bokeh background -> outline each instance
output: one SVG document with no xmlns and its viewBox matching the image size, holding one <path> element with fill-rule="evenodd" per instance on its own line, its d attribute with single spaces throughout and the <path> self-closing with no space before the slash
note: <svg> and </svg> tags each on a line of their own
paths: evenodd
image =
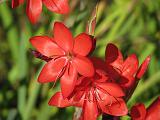
<svg viewBox="0 0 160 120">
<path fill-rule="evenodd" d="M 35 26 L 31 25 L 25 13 L 25 4 L 15 9 L 11 9 L 11 1 L 5 0 L 0 0 L 0 120 L 71 120 L 74 109 L 73 107 L 63 109 L 59 109 L 55 107 L 49 107 L 47 103 L 49 99 L 55 92 L 59 90 L 59 86 L 58 83 L 54 89 L 52 87 L 53 84 L 48 84 L 40 85 L 36 79 L 44 63 L 40 60 L 33 57 L 30 50 L 31 46 L 28 40 L 31 36 L 40 35 L 47 35 L 52 36 L 52 29 L 54 21 L 63 21 L 72 30 L 74 35 L 84 32 L 88 20 L 91 19 L 91 14 L 98 0 L 70 0 L 71 13 L 68 15 L 63 16 L 49 12 L 44 6 L 43 12 L 39 21 Z M 97 39 L 97 48 L 93 55 L 104 58 L 105 47 L 107 43 L 111 42 L 117 45 L 122 51 L 125 57 L 130 54 L 136 53 L 141 64 L 147 55 L 151 55 L 152 57 L 150 65 L 147 72 L 140 82 L 134 94 L 128 103 L 129 109 L 135 102 L 143 102 L 147 107 L 160 93 L 160 22 L 160 0 L 100 0 L 98 8 L 97 19 L 97 24 L 95 32 L 95 36 Z M 124 120 L 131 119 L 128 117 L 123 117 Z"/>
</svg>

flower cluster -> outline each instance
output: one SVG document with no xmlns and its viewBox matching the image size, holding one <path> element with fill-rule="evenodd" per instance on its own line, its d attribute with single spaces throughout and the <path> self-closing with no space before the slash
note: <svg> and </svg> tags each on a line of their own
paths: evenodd
<svg viewBox="0 0 160 120">
<path fill-rule="evenodd" d="M 61 96 L 62 94 L 61 92 L 57 92 L 51 99 L 50 98 L 49 105 L 61 107 L 72 106 L 82 107 L 83 108 L 82 119 L 85 120 L 96 120 L 97 116 L 102 113 L 118 116 L 126 115 L 128 112 L 125 102 L 123 99 L 123 98 L 125 95 L 124 91 L 122 89 L 117 83 L 113 82 L 112 83 L 112 79 L 105 70 L 105 69 L 100 68 L 102 67 L 101 65 L 105 66 L 106 65 L 105 62 L 100 59 L 96 58 L 91 58 L 92 61 L 95 67 L 96 72 L 95 72 L 94 76 L 90 77 L 87 77 L 83 76 L 79 77 L 78 82 L 73 92 L 69 97 L 69 100 L 65 99 Z"/>
<path fill-rule="evenodd" d="M 133 93 L 139 81 L 146 71 L 150 60 L 150 56 L 147 57 L 139 67 L 139 63 L 137 58 L 135 54 L 129 55 L 125 60 L 120 50 L 113 44 L 109 43 L 106 48 L 105 60 L 95 57 L 91 57 L 92 52 L 95 50 L 96 45 L 96 41 L 94 37 L 89 34 L 90 28 L 92 33 L 94 32 L 96 21 L 96 17 L 95 15 L 91 22 L 90 26 L 87 27 L 87 32 L 82 33 L 74 37 L 70 31 L 63 23 L 59 22 L 54 22 L 53 33 L 53 37 L 43 36 L 35 36 L 30 39 L 31 44 L 37 50 L 32 50 L 33 55 L 37 58 L 43 59 L 46 63 L 42 69 L 40 73 L 38 78 L 38 82 L 43 83 L 53 82 L 55 83 L 60 80 L 61 91 L 55 93 L 51 98 L 48 105 L 59 107 L 61 108 L 71 106 L 79 107 L 83 110 L 80 114 L 79 120 L 96 120 L 100 114 L 106 114 L 112 116 L 123 116 L 128 114 L 128 109 L 126 103 Z M 26 0 L 27 4 L 26 12 L 28 17 L 32 24 L 35 24 L 38 20 L 42 11 L 43 3 L 50 11 L 62 14 L 67 14 L 69 10 L 68 0 Z M 160 115 L 160 98 L 158 98 L 147 110 L 143 104 L 139 103 L 132 107 L 130 114 L 133 120 L 160 120 L 159 113 Z M 12 9 L 24 3 L 24 0 L 12 0 Z"/>
<path fill-rule="evenodd" d="M 81 119 L 84 120 L 96 120 L 99 115 L 103 113 L 110 115 L 117 116 L 122 116 L 128 114 L 128 110 L 126 104 L 127 99 L 131 96 L 132 92 L 136 86 L 139 79 L 142 77 L 146 70 L 150 60 L 150 55 L 146 58 L 140 67 L 139 67 L 137 58 L 135 54 L 130 55 L 125 61 L 122 54 L 115 45 L 111 43 L 107 45 L 106 50 L 106 54 L 105 61 L 99 58 L 89 56 L 93 51 L 95 47 L 95 42 L 94 38 L 86 33 L 82 33 L 78 35 L 74 38 L 72 34 L 68 28 L 64 24 L 59 22 L 55 22 L 53 29 L 53 37 L 41 36 L 35 36 L 30 39 L 31 44 L 37 49 L 33 53 L 36 57 L 41 59 L 47 62 L 44 66 L 37 80 L 41 83 L 51 82 L 55 82 L 60 78 L 61 91 L 54 94 L 50 100 L 48 104 L 52 106 L 63 107 L 74 106 L 82 108 Z"/>
</svg>

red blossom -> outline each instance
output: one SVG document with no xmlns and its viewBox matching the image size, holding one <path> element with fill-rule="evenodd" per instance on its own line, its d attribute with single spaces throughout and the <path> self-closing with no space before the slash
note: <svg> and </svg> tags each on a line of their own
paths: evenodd
<svg viewBox="0 0 160 120">
<path fill-rule="evenodd" d="M 84 120 L 96 120 L 99 114 L 100 115 L 102 113 L 111 114 L 109 115 L 119 116 L 126 115 L 128 111 L 124 100 L 121 98 L 125 95 L 123 91 L 119 85 L 111 82 L 110 78 L 103 67 L 104 65 L 105 67 L 105 62 L 101 60 L 96 58 L 97 59 L 92 59 L 92 63 L 93 61 L 95 68 L 96 66 L 96 72 L 94 76 L 90 77 L 85 77 L 83 76 L 78 79 L 79 83 L 78 82 L 73 92 L 69 97 L 68 99 L 63 99 L 62 94 L 61 92 L 57 92 L 54 96 L 53 95 L 49 102 L 49 105 L 54 106 L 61 107 L 74 106 L 81 107 L 83 108 L 82 112 L 82 116 L 81 119 Z"/>
<path fill-rule="evenodd" d="M 137 84 L 137 80 L 139 80 L 143 75 L 147 69 L 148 65 L 150 61 L 150 56 L 147 57 L 142 64 L 138 70 L 138 65 L 139 63 L 137 58 L 135 54 L 133 54 L 127 57 L 127 58 L 125 61 L 124 59 L 121 52 L 118 49 L 114 44 L 108 44 L 106 48 L 106 58 L 107 70 L 110 74 L 114 80 L 117 80 L 114 82 L 118 82 L 126 91 L 130 91 L 133 87 L 137 87 L 134 85 Z"/>
<path fill-rule="evenodd" d="M 50 11 L 61 14 L 66 14 L 70 11 L 69 10 L 68 0 L 26 0 L 27 2 L 27 6 L 26 11 L 27 15 L 31 22 L 31 23 L 35 24 L 40 16 L 40 15 L 42 11 L 42 4 L 44 4 Z M 24 4 L 24 0 L 12 0 L 12 8 L 14 8 L 22 4 L 23 2 Z"/>
<path fill-rule="evenodd" d="M 147 111 L 146 120 L 160 120 L 160 97 L 158 97 L 147 109 Z"/>
<path fill-rule="evenodd" d="M 131 108 L 131 116 L 132 120 L 160 120 L 160 97 L 159 97 L 146 109 L 144 105 L 145 104 L 139 103 L 137 104 Z"/>
<path fill-rule="evenodd" d="M 89 77 L 94 75 L 94 68 L 92 62 L 86 57 L 90 52 L 92 48 L 92 39 L 88 34 L 84 33 L 79 34 L 79 35 L 74 38 L 68 28 L 63 24 L 59 22 L 54 23 L 53 33 L 54 37 L 52 38 L 45 36 L 36 36 L 31 38 L 30 40 L 31 44 L 35 47 L 37 51 L 41 53 L 44 59 L 44 56 L 49 58 L 50 61 L 46 63 L 41 72 L 38 78 L 39 83 L 56 82 L 57 78 L 61 78 L 61 86 L 63 97 L 68 97 L 73 90 L 76 83 L 76 78 L 77 80 L 78 73 L 84 76 L 85 76 Z M 34 54 L 38 57 L 39 54 Z"/>
<path fill-rule="evenodd" d="M 140 103 L 136 104 L 136 105 L 132 107 L 131 111 L 130 115 L 131 113 L 131 118 L 134 120 L 145 120 L 146 114 L 146 112 L 147 114 L 146 109 L 143 103 Z"/>
</svg>

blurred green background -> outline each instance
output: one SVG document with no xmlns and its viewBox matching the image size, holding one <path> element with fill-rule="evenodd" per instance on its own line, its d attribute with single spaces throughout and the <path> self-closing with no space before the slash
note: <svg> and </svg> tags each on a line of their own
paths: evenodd
<svg viewBox="0 0 160 120">
<path fill-rule="evenodd" d="M 74 109 L 73 107 L 63 109 L 59 109 L 55 107 L 48 107 L 48 99 L 59 89 L 58 83 L 54 89 L 53 89 L 51 84 L 40 85 L 36 80 L 40 70 L 44 63 L 41 60 L 34 58 L 29 49 L 32 48 L 28 40 L 31 36 L 40 35 L 47 35 L 52 36 L 52 29 L 54 21 L 64 21 L 67 26 L 70 27 L 74 35 L 84 32 L 88 20 L 91 19 L 91 13 L 95 6 L 98 0 L 70 0 L 71 13 L 65 16 L 55 14 L 50 12 L 44 7 L 43 12 L 39 21 L 35 26 L 31 25 L 26 16 L 25 11 L 25 4 L 15 9 L 11 9 L 11 1 L 6 1 L 0 0 L 0 120 L 71 120 Z M 150 54 L 152 57 L 150 65 L 147 72 L 139 84 L 131 99 L 129 100 L 128 105 L 130 107 L 137 102 L 143 102 L 147 107 L 160 93 L 160 22 L 160 0 L 100 0 L 97 15 L 97 24 L 95 32 L 95 36 L 97 39 L 97 47 L 94 55 L 101 57 L 104 57 L 105 48 L 107 43 L 112 42 L 116 44 L 122 51 L 125 57 L 132 53 L 136 53 L 139 59 L 140 63 Z M 130 119 L 126 117 L 122 119 Z"/>
</svg>

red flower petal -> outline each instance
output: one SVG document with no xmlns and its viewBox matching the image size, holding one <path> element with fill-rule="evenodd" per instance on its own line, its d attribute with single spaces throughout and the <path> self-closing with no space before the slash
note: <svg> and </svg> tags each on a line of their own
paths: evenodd
<svg viewBox="0 0 160 120">
<path fill-rule="evenodd" d="M 94 82 L 99 82 L 97 83 L 101 82 L 99 83 L 105 82 L 110 80 L 110 79 L 106 73 L 107 72 L 105 72 L 102 70 L 97 70 L 96 68 L 96 72 L 93 78 L 94 80 Z"/>
<path fill-rule="evenodd" d="M 60 92 L 58 92 L 54 94 L 51 99 L 50 99 L 48 104 L 51 106 L 62 107 L 66 107 L 70 106 L 70 101 L 67 99 L 63 99 L 62 93 Z"/>
<path fill-rule="evenodd" d="M 160 120 L 160 97 L 159 97 L 149 106 L 151 107 L 147 108 L 147 113 L 146 120 Z"/>
<path fill-rule="evenodd" d="M 98 115 L 98 111 L 97 107 L 96 102 L 86 100 L 84 103 L 83 110 L 83 120 L 97 120 Z"/>
<path fill-rule="evenodd" d="M 118 79 L 118 83 L 121 77 L 121 73 L 122 74 L 121 70 L 117 68 L 110 65 L 106 65 L 106 70 L 108 74 L 113 80 L 117 82 Z"/>
<path fill-rule="evenodd" d="M 54 25 L 53 33 L 54 35 L 54 41 L 62 48 L 66 51 L 67 51 L 67 52 L 72 50 L 73 48 L 73 39 L 72 34 L 68 28 L 62 23 L 58 22 L 57 21 Z"/>
<path fill-rule="evenodd" d="M 106 92 L 106 95 L 108 93 L 110 95 L 116 97 L 121 97 L 125 95 L 122 89 L 118 84 L 112 83 L 99 83 L 96 85 Z"/>
<path fill-rule="evenodd" d="M 75 38 L 74 43 L 74 50 L 73 48 L 74 53 L 78 54 L 82 56 L 84 56 L 88 55 L 92 47 L 92 41 L 91 37 L 87 34 L 86 33 L 82 33 L 80 34 Z"/>
<path fill-rule="evenodd" d="M 136 84 L 135 79 L 133 76 L 127 75 L 129 76 L 121 76 L 120 80 L 119 81 L 120 86 L 128 90 L 131 89 L 135 84 Z M 128 88 L 129 88 L 129 89 L 128 89 Z"/>
<path fill-rule="evenodd" d="M 135 54 L 130 55 L 124 62 L 123 65 L 122 74 L 123 76 L 128 75 L 126 76 L 131 75 L 132 76 L 133 75 L 137 72 L 138 68 L 138 60 Z"/>
<path fill-rule="evenodd" d="M 43 0 L 44 5 L 51 11 L 54 12 L 61 14 L 66 14 L 70 11 L 69 10 L 68 0 Z"/>
<path fill-rule="evenodd" d="M 85 90 L 87 87 L 88 89 L 88 87 L 91 82 L 90 78 L 88 77 L 81 76 L 81 78 L 80 76 L 76 83 L 76 87 L 77 86 L 75 89 L 76 91 Z"/>
<path fill-rule="evenodd" d="M 136 78 L 140 79 L 144 74 L 146 71 L 151 59 L 151 56 L 148 56 L 143 62 L 138 70 L 137 75 L 136 73 Z"/>
<path fill-rule="evenodd" d="M 106 61 L 107 65 L 111 65 L 117 67 L 115 68 L 121 69 L 121 66 L 123 62 L 123 57 L 121 53 L 115 45 L 110 43 L 110 44 L 107 45 L 106 50 L 106 54 L 105 52 L 106 56 Z"/>
<path fill-rule="evenodd" d="M 101 59 L 96 57 L 92 57 L 91 60 L 93 63 L 95 68 L 98 69 L 106 71 L 106 65 L 105 61 L 104 61 Z"/>
<path fill-rule="evenodd" d="M 54 55 L 58 56 L 56 55 L 64 55 L 65 53 L 61 48 L 57 46 L 58 45 L 54 43 L 49 37 L 45 36 L 34 36 L 36 37 L 32 37 L 30 40 L 31 43 L 39 52 L 48 57 L 53 57 Z"/>
<path fill-rule="evenodd" d="M 73 63 L 79 73 L 84 76 L 89 77 L 93 76 L 95 71 L 94 70 L 93 64 L 92 63 L 88 58 L 81 56 L 75 56 L 77 57 L 73 58 Z"/>
<path fill-rule="evenodd" d="M 32 24 L 35 24 L 39 18 L 42 10 L 42 0 L 27 0 L 27 7 L 26 11 L 29 18 Z"/>
<path fill-rule="evenodd" d="M 98 100 L 99 98 L 98 103 L 100 106 L 100 108 L 101 106 L 103 110 L 103 106 L 104 107 L 109 104 L 111 104 L 111 101 L 112 97 L 108 94 L 107 94 L 103 91 L 99 89 L 96 89 L 96 91 L 98 94 Z"/>
<path fill-rule="evenodd" d="M 107 114 L 113 115 L 116 116 L 120 116 L 127 115 L 128 111 L 127 107 L 123 99 L 119 98 L 116 98 L 116 101 L 113 97 L 111 103 L 112 104 L 109 104 L 103 107 L 102 110 L 104 112 Z"/>
<path fill-rule="evenodd" d="M 76 85 L 80 85 L 82 83 L 83 79 L 87 78 L 83 76 L 82 76 L 80 77 L 79 77 L 76 83 Z"/>
<path fill-rule="evenodd" d="M 12 8 L 18 7 L 20 4 L 24 3 L 24 0 L 12 0 Z"/>
<path fill-rule="evenodd" d="M 78 91 L 75 93 L 73 93 L 74 95 L 72 99 L 72 105 L 78 107 L 83 107 L 84 100 L 85 98 L 85 92 L 83 91 Z"/>
<path fill-rule="evenodd" d="M 50 82 L 54 82 L 61 76 L 63 67 L 65 66 L 65 62 L 66 62 L 65 58 L 60 58 L 56 60 L 54 60 L 54 59 L 50 61 L 46 64 L 45 65 L 42 70 L 38 78 L 38 82 L 43 83 Z"/>
<path fill-rule="evenodd" d="M 62 94 L 64 98 L 68 97 L 72 92 L 75 86 L 77 78 L 77 73 L 76 69 L 71 65 L 73 64 L 68 64 L 67 70 L 66 68 L 64 75 L 61 77 L 60 84 L 61 82 L 61 88 Z"/>
<path fill-rule="evenodd" d="M 146 110 L 144 104 L 140 103 L 137 104 L 131 108 L 131 111 L 130 115 L 131 113 L 131 118 L 134 120 L 145 120 L 146 112 Z"/>
</svg>

